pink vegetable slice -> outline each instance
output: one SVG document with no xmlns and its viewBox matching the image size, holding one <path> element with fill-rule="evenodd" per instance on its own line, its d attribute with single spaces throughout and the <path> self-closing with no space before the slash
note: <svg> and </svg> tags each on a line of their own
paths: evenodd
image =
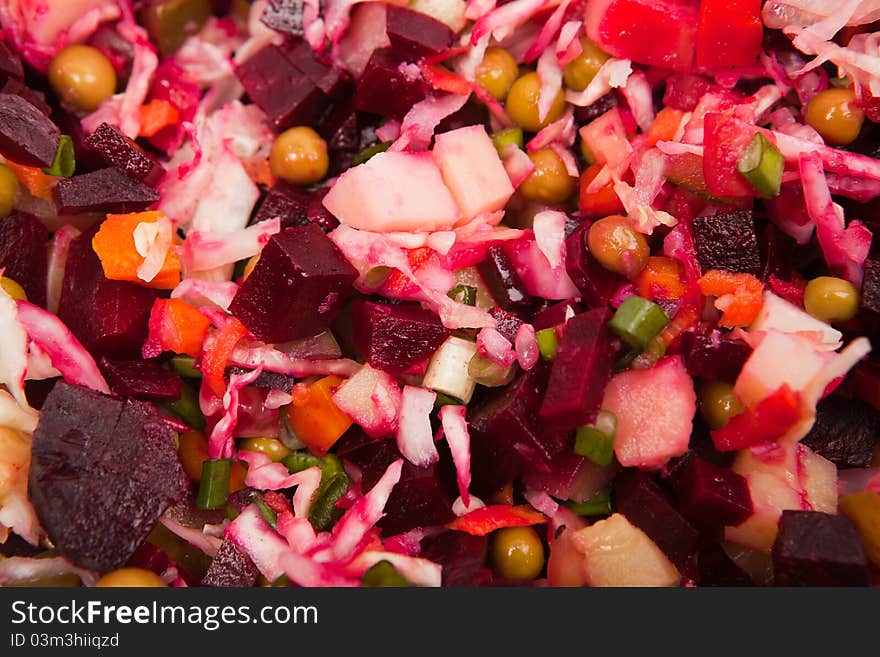
<svg viewBox="0 0 880 657">
<path fill-rule="evenodd" d="M 439 412 L 443 431 L 450 449 L 455 464 L 460 495 L 466 507 L 469 505 L 470 495 L 468 490 L 471 482 L 470 457 L 470 437 L 465 416 L 466 406 L 444 405 Z"/>
<path fill-rule="evenodd" d="M 399 451 L 409 461 L 419 467 L 425 467 L 437 461 L 439 456 L 434 443 L 430 419 L 437 393 L 427 389 L 411 386 L 404 386 L 402 394 L 401 408 L 397 433 L 397 443 Z"/>
</svg>

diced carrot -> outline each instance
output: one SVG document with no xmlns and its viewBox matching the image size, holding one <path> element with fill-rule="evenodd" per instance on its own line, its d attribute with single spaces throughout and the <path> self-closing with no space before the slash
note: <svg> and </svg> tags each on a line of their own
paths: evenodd
<svg viewBox="0 0 880 657">
<path fill-rule="evenodd" d="M 11 169 L 18 179 L 28 190 L 32 196 L 49 201 L 53 201 L 53 190 L 57 182 L 56 178 L 45 173 L 38 167 L 27 166 L 18 164 L 7 159 L 5 164 Z"/>
<path fill-rule="evenodd" d="M 237 344 L 247 333 L 246 327 L 237 319 L 233 317 L 224 327 L 213 332 L 209 332 L 204 342 L 200 359 L 201 370 L 206 383 L 214 394 L 218 397 L 223 397 L 226 388 L 225 377 L 226 365 L 231 354 Z"/>
<path fill-rule="evenodd" d="M 580 180 L 578 207 L 581 213 L 588 218 L 598 218 L 623 213 L 624 207 L 613 187 L 613 180 L 597 191 L 588 193 L 587 191 L 593 181 L 605 165 L 597 163 L 589 166 L 581 175 Z"/>
<path fill-rule="evenodd" d="M 229 483 L 229 493 L 231 494 L 239 491 L 245 489 L 245 480 L 247 473 L 247 467 L 245 463 L 241 461 L 234 461 L 231 468 Z"/>
<path fill-rule="evenodd" d="M 171 102 L 161 99 L 153 99 L 148 103 L 140 107 L 140 125 L 139 136 L 144 137 L 151 137 L 164 128 L 176 125 L 180 123 L 180 115 L 178 110 Z"/>
<path fill-rule="evenodd" d="M 703 295 L 717 297 L 714 306 L 723 312 L 719 325 L 729 328 L 740 326 L 747 326 L 752 323 L 762 307 L 762 297 L 763 285 L 754 275 L 743 273 L 735 273 L 722 270 L 713 269 L 708 271 L 699 279 L 698 284 Z"/>
<path fill-rule="evenodd" d="M 327 376 L 316 381 L 308 386 L 308 394 L 298 394 L 285 410 L 287 422 L 297 437 L 305 443 L 313 453 L 322 456 L 335 444 L 353 423 L 352 419 L 337 407 L 332 398 L 333 392 L 344 380 L 337 376 Z"/>
<path fill-rule="evenodd" d="M 269 161 L 269 158 L 263 158 L 253 162 L 246 160 L 242 161 L 242 165 L 250 178 L 255 182 L 269 188 L 273 187 L 276 181 L 276 177 L 272 173 Z"/>
<path fill-rule="evenodd" d="M 652 300 L 669 300 L 680 299 L 685 292 L 682 267 L 678 260 L 665 256 L 649 256 L 645 266 L 635 279 L 635 285 L 640 296 Z"/>
<path fill-rule="evenodd" d="M 526 506 L 511 506 L 500 504 L 483 507 L 467 513 L 448 523 L 447 528 L 478 536 L 484 536 L 498 529 L 508 527 L 529 526 L 546 522 L 546 516 Z"/>
<path fill-rule="evenodd" d="M 670 107 L 663 107 L 657 114 L 647 134 L 647 145 L 651 146 L 655 145 L 658 141 L 669 141 L 673 140 L 681 124 L 684 113 L 680 110 Z"/>
<path fill-rule="evenodd" d="M 210 325 L 209 319 L 192 306 L 181 299 L 157 299 L 151 311 L 149 323 L 149 333 L 143 349 L 145 356 L 152 357 L 166 351 L 198 357 Z"/>
<path fill-rule="evenodd" d="M 161 270 L 149 283 L 138 277 L 138 269 L 144 261 L 144 256 L 140 255 L 135 247 L 134 232 L 139 224 L 157 222 L 163 215 L 158 211 L 144 212 L 118 215 L 108 214 L 92 241 L 92 246 L 101 261 L 105 276 L 112 280 L 120 280 L 132 282 L 158 289 L 173 289 L 180 281 L 181 266 L 176 250 L 170 247 Z"/>
</svg>

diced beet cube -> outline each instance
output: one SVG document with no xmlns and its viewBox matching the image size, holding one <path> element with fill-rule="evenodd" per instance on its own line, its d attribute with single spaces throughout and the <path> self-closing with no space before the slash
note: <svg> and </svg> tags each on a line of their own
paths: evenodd
<svg viewBox="0 0 880 657">
<path fill-rule="evenodd" d="M 734 212 L 694 218 L 692 224 L 697 259 L 703 272 L 713 269 L 719 269 L 735 272 L 758 274 L 762 268 L 751 210 Z"/>
<path fill-rule="evenodd" d="M 106 163 L 121 170 L 128 175 L 150 186 L 154 186 L 165 172 L 164 167 L 144 151 L 140 146 L 113 127 L 106 123 L 102 123 L 93 133 L 86 138 L 85 144 L 101 156 Z"/>
<path fill-rule="evenodd" d="M 773 583 L 778 586 L 868 586 L 870 582 L 867 558 L 859 534 L 848 517 L 815 511 L 783 510 L 779 525 L 779 529 L 772 551 L 775 578 Z"/>
<path fill-rule="evenodd" d="M 4 84 L 0 93 L 18 96 L 26 100 L 43 114 L 48 117 L 52 114 L 52 109 L 46 102 L 45 94 L 30 87 L 20 80 L 14 79 L 8 79 Z"/>
<path fill-rule="evenodd" d="M 48 230 L 37 218 L 24 213 L 15 212 L 0 221 L 0 269 L 5 269 L 4 276 L 17 282 L 24 290 L 29 301 L 42 307 L 46 306 L 48 254 Z"/>
<path fill-rule="evenodd" d="M 439 54 L 450 47 L 454 36 L 452 30 L 445 24 L 428 15 L 396 5 L 389 5 L 386 9 L 386 31 L 395 55 L 404 60 L 413 61 L 426 57 Z"/>
<path fill-rule="evenodd" d="M 461 531 L 447 530 L 438 535 L 424 540 L 421 553 L 422 557 L 442 565 L 442 587 L 469 587 L 484 583 L 492 574 L 484 567 L 488 550 L 488 537 L 471 535 Z"/>
<path fill-rule="evenodd" d="M 313 335 L 327 329 L 349 295 L 357 273 L 335 245 L 317 226 L 307 225 L 288 229 L 272 237 L 263 250 L 257 265 L 239 289 L 230 306 L 230 312 L 243 322 L 254 335 L 269 343 L 283 342 Z"/>
<path fill-rule="evenodd" d="M 280 32 L 299 36 L 303 35 L 303 0 L 269 0 L 260 18 L 261 22 L 271 29 Z"/>
<path fill-rule="evenodd" d="M 23 68 L 20 59 L 10 48 L 4 41 L 0 41 L 0 80 L 13 79 L 18 80 L 22 80 L 24 76 Z"/>
<path fill-rule="evenodd" d="M 147 336 L 149 318 L 152 307 L 159 294 L 157 290 L 130 282 L 109 280 L 104 275 L 101 263 L 92 248 L 91 241 L 98 228 L 97 226 L 72 241 L 68 255 L 58 313 L 60 318 L 94 357 L 105 355 L 114 358 L 140 358 L 142 346 Z"/>
<path fill-rule="evenodd" d="M 572 281 L 581 293 L 585 304 L 589 307 L 603 307 L 608 305 L 611 299 L 622 285 L 626 283 L 626 279 L 602 267 L 589 251 L 587 239 L 590 226 L 589 222 L 583 222 L 566 240 L 566 270 Z"/>
<path fill-rule="evenodd" d="M 23 97 L 0 92 L 0 155 L 22 165 L 41 167 L 50 167 L 54 159 L 60 139 L 60 130 L 48 117 Z"/>
<path fill-rule="evenodd" d="M 350 91 L 350 78 L 346 72 L 329 64 L 319 61 L 311 47 L 305 40 L 298 38 L 290 38 L 281 47 L 283 54 L 295 69 L 299 71 L 319 89 L 331 99 L 337 99 Z"/>
<path fill-rule="evenodd" d="M 308 223 L 307 209 L 309 202 L 309 193 L 302 188 L 285 181 L 279 180 L 267 193 L 250 223 L 255 224 L 266 220 L 280 218 L 282 229 L 305 225 Z"/>
<path fill-rule="evenodd" d="M 172 432 L 151 405 L 115 399 L 88 389 L 59 382 L 45 401 L 33 439 L 29 484 L 30 496 L 41 522 L 58 551 L 79 566 L 105 572 L 125 564 L 146 537 L 166 509 L 186 493 L 188 481 L 178 459 Z"/>
<path fill-rule="evenodd" d="M 819 402 L 817 406 L 815 422 L 809 433 L 800 441 L 821 456 L 833 462 L 839 467 L 867 467 L 871 465 L 873 452 L 880 436 L 880 411 L 857 399 L 848 399 L 838 396 L 830 396 Z"/>
<path fill-rule="evenodd" d="M 718 527 L 726 525 L 736 526 L 752 515 L 753 508 L 747 481 L 743 476 L 727 468 L 718 467 L 694 454 L 688 454 L 684 464 L 677 472 L 673 480 L 682 514 L 701 527 Z"/>
<path fill-rule="evenodd" d="M 699 539 L 699 533 L 675 508 L 659 485 L 647 474 L 638 470 L 628 469 L 619 473 L 614 480 L 614 501 L 616 510 L 624 515 L 634 525 L 646 533 L 680 569 L 694 553 Z"/>
<path fill-rule="evenodd" d="M 861 307 L 876 313 L 880 314 L 880 256 L 872 254 L 866 260 L 864 264 L 864 276 L 861 290 L 860 303 Z"/>
<path fill-rule="evenodd" d="M 289 375 L 263 370 L 254 381 L 247 387 L 256 388 L 261 388 L 269 390 L 278 390 L 289 393 L 292 389 L 296 382 L 296 378 Z M 227 370 L 227 375 L 236 374 L 245 374 L 253 370 L 236 367 L 232 367 Z"/>
<path fill-rule="evenodd" d="M 751 354 L 751 349 L 745 342 L 731 338 L 719 332 L 709 333 L 696 330 L 685 332 L 681 338 L 681 352 L 684 358 L 688 371 L 692 376 L 734 383 L 744 364 Z"/>
<path fill-rule="evenodd" d="M 357 109 L 383 116 L 401 119 L 415 104 L 424 99 L 427 93 L 427 86 L 416 65 L 401 62 L 389 48 L 381 48 L 374 51 L 357 83 L 355 93 L 355 105 Z"/>
<path fill-rule="evenodd" d="M 145 210 L 160 199 L 158 192 L 124 173 L 119 169 L 111 167 L 69 178 L 61 178 L 56 189 L 60 213 L 76 214 L 90 212 L 113 213 L 127 213 Z"/>
<path fill-rule="evenodd" d="M 492 296 L 502 308 L 509 311 L 526 310 L 533 305 L 534 299 L 528 294 L 513 265 L 501 246 L 491 246 L 488 251 L 486 258 L 477 264 L 477 269 L 485 282 Z"/>
<path fill-rule="evenodd" d="M 415 364 L 428 359 L 452 332 L 444 327 L 436 314 L 416 304 L 401 304 L 393 305 L 357 300 L 353 305 L 354 339 L 355 346 L 371 366 L 399 376 Z"/>
<path fill-rule="evenodd" d="M 330 151 L 347 151 L 355 152 L 360 149 L 360 129 L 358 115 L 352 103 L 341 103 L 334 106 L 322 122 L 319 131 L 325 140 Z"/>
<path fill-rule="evenodd" d="M 619 346 L 607 327 L 611 314 L 607 309 L 596 309 L 575 316 L 566 323 L 552 367 L 546 394 L 540 409 L 540 418 L 555 427 L 564 430 L 572 429 L 593 420 L 601 405 L 605 387 L 612 375 L 612 369 Z"/>
<path fill-rule="evenodd" d="M 566 321 L 566 314 L 570 311 L 576 313 L 580 311 L 579 305 L 569 299 L 552 304 L 540 311 L 536 312 L 532 322 L 535 329 L 537 331 L 558 326 L 562 324 Z"/>
<path fill-rule="evenodd" d="M 697 581 L 698 586 L 734 587 L 747 587 L 754 586 L 753 580 L 727 554 L 719 544 L 714 544 L 699 551 L 697 558 L 697 566 L 698 570 Z"/>
<path fill-rule="evenodd" d="M 180 399 L 182 392 L 182 384 L 180 378 L 168 370 L 162 368 L 158 362 L 151 360 L 115 360 L 102 357 L 98 364 L 111 390 L 118 395 L 144 401 L 165 402 L 172 402 Z"/>
<path fill-rule="evenodd" d="M 516 335 L 523 322 L 519 317 L 497 306 L 495 306 L 489 311 L 496 323 L 496 330 L 510 342 L 514 344 Z"/>
<path fill-rule="evenodd" d="M 229 540 L 224 540 L 220 546 L 201 582 L 202 586 L 215 587 L 229 587 L 246 588 L 251 587 L 255 584 L 259 571 L 249 557 Z"/>
</svg>

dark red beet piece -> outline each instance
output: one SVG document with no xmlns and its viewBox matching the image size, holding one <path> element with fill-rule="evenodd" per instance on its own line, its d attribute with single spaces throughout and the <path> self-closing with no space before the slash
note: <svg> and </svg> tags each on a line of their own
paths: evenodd
<svg viewBox="0 0 880 657">
<path fill-rule="evenodd" d="M 523 311 L 533 305 L 533 298 L 528 295 L 509 258 L 500 246 L 493 246 L 488 249 L 487 257 L 477 264 L 477 268 L 493 297 L 503 309 L 510 311 Z"/>
<path fill-rule="evenodd" d="M 251 222 L 253 224 L 266 220 L 277 218 L 281 220 L 282 229 L 309 224 L 307 211 L 310 199 L 309 193 L 302 188 L 286 181 L 279 180 L 266 194 Z"/>
<path fill-rule="evenodd" d="M 442 585 L 446 587 L 469 587 L 487 583 L 493 575 L 484 566 L 488 550 L 488 536 L 474 536 L 460 531 L 446 530 L 436 536 L 423 540 L 421 556 L 442 566 Z"/>
<path fill-rule="evenodd" d="M 585 304 L 590 308 L 607 306 L 612 298 L 620 287 L 627 282 L 625 278 L 613 273 L 601 266 L 589 251 L 587 240 L 590 222 L 583 222 L 566 240 L 566 270 L 572 281 L 581 293 Z"/>
<path fill-rule="evenodd" d="M 22 97 L 0 92 L 0 155 L 20 164 L 39 167 L 50 167 L 54 159 L 60 139 L 60 131 L 56 125 L 36 107 Z"/>
<path fill-rule="evenodd" d="M 24 76 L 23 68 L 20 59 L 9 47 L 4 41 L 0 40 L 0 81 L 4 81 L 8 79 L 22 80 Z"/>
<path fill-rule="evenodd" d="M 412 74 L 406 69 L 401 67 L 402 62 L 396 57 L 389 48 L 381 48 L 374 51 L 357 83 L 355 93 L 355 105 L 357 109 L 379 115 L 401 119 L 418 102 L 425 98 L 428 88 L 420 73 Z"/>
<path fill-rule="evenodd" d="M 262 109 L 279 129 L 284 129 L 293 125 L 315 125 L 329 103 L 327 95 L 311 80 L 292 64 L 279 47 L 271 45 L 260 50 L 236 68 L 236 74 L 251 100 Z"/>
<path fill-rule="evenodd" d="M 801 441 L 815 452 L 834 463 L 839 467 L 867 467 L 871 465 L 872 455 L 880 433 L 880 411 L 857 399 L 848 399 L 838 396 L 830 396 L 821 401 L 817 406 L 816 420 L 810 431 Z"/>
<path fill-rule="evenodd" d="M 160 576 L 171 567 L 176 568 L 179 576 L 188 586 L 195 586 L 199 584 L 199 580 L 189 573 L 187 569 L 172 560 L 167 552 L 148 541 L 144 541 L 136 550 L 125 566 L 148 570 Z"/>
<path fill-rule="evenodd" d="M 165 168 L 144 151 L 140 146 L 113 127 L 106 123 L 102 123 L 93 133 L 86 138 L 85 144 L 101 156 L 106 163 L 121 170 L 128 175 L 150 186 L 154 186 L 165 173 Z"/>
<path fill-rule="evenodd" d="M 553 304 L 538 312 L 536 312 L 532 322 L 535 329 L 537 331 L 558 326 L 562 324 L 566 321 L 566 315 L 570 310 L 577 313 L 582 310 L 577 303 L 571 300 L 565 300 Z"/>
<path fill-rule="evenodd" d="M 729 469 L 717 466 L 694 454 L 690 454 L 681 468 L 677 470 L 673 481 L 681 513 L 700 527 L 719 527 L 725 525 L 737 525 L 746 520 L 754 511 L 748 485 L 745 478 Z"/>
<path fill-rule="evenodd" d="M 860 302 L 861 308 L 880 314 L 880 256 L 872 253 L 866 260 L 864 266 L 864 276 L 861 291 Z"/>
<path fill-rule="evenodd" d="M 234 587 L 241 588 L 252 587 L 256 582 L 259 571 L 248 556 L 230 541 L 224 540 L 220 546 L 201 582 L 202 586 L 215 587 Z"/>
<path fill-rule="evenodd" d="M 761 263 L 751 210 L 734 212 L 693 218 L 692 229 L 697 258 L 703 272 L 714 269 L 754 274 L 760 273 Z"/>
<path fill-rule="evenodd" d="M 657 483 L 646 473 L 633 469 L 627 469 L 620 472 L 614 479 L 614 499 L 615 509 L 626 517 L 629 521 L 647 534 L 670 559 L 679 568 L 687 564 L 696 549 L 700 533 L 680 514 Z"/>
<path fill-rule="evenodd" d="M 619 104 L 617 95 L 613 92 L 608 92 L 602 96 L 596 101 L 590 105 L 585 107 L 575 107 L 575 120 L 580 125 L 588 123 L 609 111 Z"/>
<path fill-rule="evenodd" d="M 699 329 L 683 333 L 681 340 L 681 351 L 689 373 L 693 376 L 734 383 L 752 350 L 745 342 L 731 338 L 717 331 Z"/>
<path fill-rule="evenodd" d="M 24 289 L 29 301 L 42 307 L 46 305 L 48 254 L 47 246 L 48 238 L 48 230 L 37 218 L 24 213 L 14 212 L 6 218 L 0 221 L 0 269 L 5 269 L 4 276 L 16 281 Z"/>
<path fill-rule="evenodd" d="M 60 213 L 75 214 L 90 212 L 115 213 L 127 213 L 145 210 L 160 199 L 158 192 L 124 173 L 119 169 L 111 167 L 69 178 L 61 178 L 56 189 Z"/>
<path fill-rule="evenodd" d="M 180 399 L 182 392 L 182 384 L 180 378 L 168 370 L 162 368 L 158 362 L 151 360 L 115 360 L 102 357 L 98 363 L 102 373 L 112 391 L 120 396 L 129 397 L 143 401 L 164 402 L 172 402 Z"/>
<path fill-rule="evenodd" d="M 400 58 L 409 61 L 414 61 L 430 56 L 439 54 L 450 47 L 454 36 L 452 30 L 446 25 L 428 15 L 395 5 L 388 5 L 386 12 L 386 30 L 394 54 Z"/>
<path fill-rule="evenodd" d="M 489 312 L 496 321 L 496 330 L 509 341 L 513 344 L 518 331 L 523 322 L 519 317 L 495 305 Z"/>
<path fill-rule="evenodd" d="M 289 375 L 263 370 L 253 382 L 248 387 L 280 390 L 289 393 L 292 389 L 296 382 L 296 378 Z M 227 370 L 227 375 L 236 374 L 245 374 L 252 370 L 236 367 L 232 367 Z"/>
<path fill-rule="evenodd" d="M 71 242 L 64 277 L 58 315 L 84 346 L 95 357 L 106 355 L 112 358 L 140 358 L 142 345 L 147 336 L 148 324 L 151 309 L 159 294 L 156 290 L 125 281 L 111 281 L 104 276 L 101 264 L 91 245 L 91 241 L 98 227 L 96 226 Z"/>
<path fill-rule="evenodd" d="M 167 508 L 186 493 L 188 481 L 178 459 L 172 433 L 152 406 L 143 403 L 115 399 L 88 389 L 59 382 L 45 401 L 33 439 L 29 486 L 30 498 L 44 528 L 61 554 L 80 566 L 105 572 L 125 564 Z"/>
<path fill-rule="evenodd" d="M 540 416 L 543 421 L 561 430 L 568 430 L 592 421 L 600 407 L 605 387 L 612 376 L 612 369 L 619 345 L 607 327 L 612 314 L 606 309 L 595 309 L 571 318 L 566 324 L 563 334 L 559 342 L 557 356 L 554 360 L 546 393 L 540 409 Z"/>
<path fill-rule="evenodd" d="M 4 84 L 0 93 L 18 96 L 24 99 L 36 108 L 43 114 L 48 117 L 52 114 L 52 108 L 46 103 L 45 94 L 29 87 L 25 83 L 20 80 L 10 78 Z"/>
<path fill-rule="evenodd" d="M 259 20 L 268 27 L 279 32 L 300 36 L 303 34 L 303 0 L 269 0 Z"/>
<path fill-rule="evenodd" d="M 357 273 L 334 244 L 317 226 L 307 225 L 286 230 L 272 237 L 263 250 L 259 261 L 251 274 L 240 287 L 229 309 L 255 336 L 269 343 L 283 342 L 314 335 L 326 329 L 341 308 L 349 294 Z"/>
<path fill-rule="evenodd" d="M 754 586 L 754 582 L 727 554 L 719 544 L 713 544 L 700 550 L 697 556 L 697 566 L 698 570 L 697 583 L 700 586 L 733 587 L 749 587 Z"/>
<path fill-rule="evenodd" d="M 402 374 L 414 365 L 430 357 L 452 332 L 443 326 L 436 314 L 414 303 L 392 305 L 366 301 L 356 301 L 353 305 L 353 333 L 355 346 L 370 365 L 395 375 Z"/>
<path fill-rule="evenodd" d="M 772 550 L 775 586 L 866 586 L 870 584 L 870 578 L 867 558 L 859 535 L 851 521 L 844 516 L 828 514 L 816 511 L 804 511 L 784 510 L 779 523 L 779 530 Z"/>
<path fill-rule="evenodd" d="M 351 80 L 347 73 L 341 69 L 318 60 L 310 45 L 303 39 L 294 37 L 287 40 L 281 47 L 281 51 L 293 67 L 299 71 L 319 89 L 331 99 L 338 99 L 345 95 L 350 95 L 350 84 Z"/>
</svg>

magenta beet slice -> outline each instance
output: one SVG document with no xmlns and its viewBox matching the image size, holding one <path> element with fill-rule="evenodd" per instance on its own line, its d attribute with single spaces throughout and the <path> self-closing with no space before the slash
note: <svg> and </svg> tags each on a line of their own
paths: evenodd
<svg viewBox="0 0 880 657">
<path fill-rule="evenodd" d="M 691 376 L 724 381 L 731 383 L 735 381 L 752 350 L 745 342 L 731 338 L 718 331 L 703 331 L 698 329 L 684 333 L 681 338 L 681 351 L 688 371 Z"/>
<path fill-rule="evenodd" d="M 349 295 L 357 273 L 336 246 L 317 226 L 311 224 L 288 229 L 272 237 L 265 247 L 255 268 L 239 289 L 230 306 L 230 311 L 258 338 L 270 343 L 283 342 L 313 335 L 327 329 Z"/>
<path fill-rule="evenodd" d="M 347 73 L 341 69 L 318 60 L 310 45 L 302 38 L 289 38 L 281 47 L 281 51 L 294 68 L 298 70 L 319 89 L 331 99 L 337 99 L 350 90 L 350 84 L 351 80 Z"/>
<path fill-rule="evenodd" d="M 160 199 L 158 192 L 114 167 L 112 167 L 68 178 L 63 178 L 59 181 L 56 192 L 60 213 L 73 214 L 90 212 L 127 213 L 145 210 Z"/>
<path fill-rule="evenodd" d="M 338 226 L 338 220 L 323 207 L 322 201 L 323 195 L 321 190 L 310 192 L 294 184 L 279 180 L 267 193 L 252 220 L 251 224 L 270 219 L 278 218 L 281 222 L 282 229 L 311 224 L 316 224 L 326 233 Z"/>
<path fill-rule="evenodd" d="M 619 345 L 607 327 L 612 314 L 606 309 L 595 309 L 571 318 L 566 324 L 558 346 L 557 357 L 554 359 L 546 392 L 540 410 L 540 418 L 557 429 L 566 430 L 591 422 L 600 408 L 605 387 L 612 376 L 612 369 Z"/>
<path fill-rule="evenodd" d="M 0 81 L 4 81 L 9 79 L 22 80 L 24 76 L 24 73 L 20 58 L 16 55 L 4 41 L 0 41 Z"/>
<path fill-rule="evenodd" d="M 367 301 L 358 301 L 353 304 L 353 325 L 354 344 L 370 365 L 395 375 L 402 374 L 412 366 L 429 358 L 450 334 L 450 330 L 443 326 L 436 314 L 416 304 L 391 305 Z"/>
<path fill-rule="evenodd" d="M 677 471 L 673 481 L 682 514 L 701 527 L 717 527 L 725 525 L 735 526 L 746 520 L 754 512 L 748 485 L 745 478 L 729 469 L 717 466 L 692 453 L 681 468 Z"/>
<path fill-rule="evenodd" d="M 446 25 L 428 15 L 395 5 L 389 5 L 386 10 L 386 31 L 395 55 L 406 61 L 415 61 L 433 55 L 437 55 L 451 46 L 454 36 L 452 30 Z"/>
<path fill-rule="evenodd" d="M 699 533 L 678 511 L 657 483 L 646 473 L 633 469 L 625 469 L 614 478 L 614 501 L 616 510 L 626 516 L 629 521 L 647 534 L 670 559 L 679 568 L 683 567 L 694 553 L 699 539 Z"/>
<path fill-rule="evenodd" d="M 605 269 L 592 255 L 589 250 L 587 241 L 590 222 L 583 222 L 566 240 L 566 270 L 572 281 L 581 293 L 585 304 L 589 307 L 603 307 L 608 305 L 611 299 L 622 285 L 626 283 L 626 279 Z"/>
<path fill-rule="evenodd" d="M 102 373 L 112 391 L 120 396 L 129 397 L 143 401 L 166 402 L 172 402 L 180 399 L 182 392 L 182 386 L 180 378 L 162 367 L 158 362 L 150 360 L 116 360 L 102 357 L 98 363 Z"/>
<path fill-rule="evenodd" d="M 419 72 L 412 73 L 402 61 L 394 55 L 390 48 L 381 48 L 374 51 L 357 83 L 355 93 L 355 107 L 360 110 L 380 115 L 400 119 L 417 103 L 425 98 L 428 89 Z"/>
<path fill-rule="evenodd" d="M 102 123 L 94 132 L 85 139 L 86 146 L 98 153 L 105 162 L 111 166 L 119 169 L 129 176 L 150 186 L 154 186 L 165 173 L 164 167 L 148 154 L 136 143 L 113 127 L 106 123 Z"/>
<path fill-rule="evenodd" d="M 101 264 L 91 245 L 91 241 L 98 228 L 97 226 L 74 240 L 71 244 L 66 265 L 59 307 L 58 316 L 82 343 L 96 358 L 105 355 L 112 358 L 133 359 L 140 358 L 142 345 L 147 336 L 148 324 L 151 309 L 160 292 L 156 290 L 125 281 L 111 281 L 104 276 Z"/>
<path fill-rule="evenodd" d="M 47 246 L 48 238 L 48 230 L 37 218 L 24 213 L 14 212 L 6 218 L 0 221 L 0 269 L 5 269 L 4 276 L 16 281 L 24 290 L 29 301 L 42 307 L 46 306 L 48 254 Z"/>
<path fill-rule="evenodd" d="M 488 311 L 496 322 L 496 330 L 509 341 L 514 344 L 516 335 L 520 327 L 524 323 L 520 318 L 498 306 L 495 306 Z"/>
<path fill-rule="evenodd" d="M 872 460 L 872 456 L 880 434 L 880 411 L 857 399 L 848 399 L 838 396 L 830 396 L 821 401 L 817 406 L 816 419 L 811 431 L 800 441 L 822 457 L 831 461 L 839 467 L 870 467 Z"/>
<path fill-rule="evenodd" d="M 224 540 L 220 546 L 201 582 L 202 586 L 215 587 L 227 587 L 246 588 L 254 586 L 259 572 L 249 557 L 229 540 Z"/>
<path fill-rule="evenodd" d="M 0 93 L 18 96 L 26 100 L 43 114 L 48 117 L 52 115 L 52 109 L 46 102 L 45 94 L 29 87 L 21 80 L 10 78 L 4 83 Z"/>
<path fill-rule="evenodd" d="M 715 269 L 754 274 L 759 274 L 761 264 L 753 218 L 751 211 L 738 211 L 693 218 L 692 229 L 697 257 L 701 269 L 704 273 L 710 269 Z"/>
<path fill-rule="evenodd" d="M 772 550 L 775 586 L 869 586 L 870 580 L 867 558 L 859 535 L 851 521 L 844 516 L 828 514 L 816 511 L 804 511 L 784 510 L 779 523 L 779 530 Z"/>
<path fill-rule="evenodd" d="M 493 246 L 488 249 L 487 256 L 478 264 L 477 268 L 493 297 L 503 309 L 510 311 L 524 311 L 533 305 L 533 298 L 529 296 L 513 265 L 501 246 Z"/>
<path fill-rule="evenodd" d="M 153 407 L 147 404 L 112 398 L 88 389 L 59 382 L 49 395 L 42 409 L 33 440 L 29 484 L 30 497 L 43 527 L 61 554 L 80 566 L 103 572 L 115 569 L 126 563 L 168 507 L 186 493 L 188 481 L 178 459 L 172 432 Z"/>
<path fill-rule="evenodd" d="M 880 256 L 871 253 L 864 263 L 864 274 L 860 299 L 860 304 L 863 309 L 869 310 L 875 313 L 880 313 Z"/>
<path fill-rule="evenodd" d="M 461 531 L 447 530 L 423 541 L 421 556 L 442 566 L 442 587 L 469 587 L 484 584 L 491 580 L 493 574 L 485 567 L 489 540 L 487 536 L 474 536 Z"/>
<path fill-rule="evenodd" d="M 303 33 L 303 0 L 269 0 L 260 18 L 261 22 L 271 29 L 300 37 Z"/>
<path fill-rule="evenodd" d="M 45 167 L 51 166 L 60 141 L 60 131 L 56 125 L 36 107 L 22 97 L 0 92 L 0 154 L 17 163 L 30 166 Z"/>
</svg>

